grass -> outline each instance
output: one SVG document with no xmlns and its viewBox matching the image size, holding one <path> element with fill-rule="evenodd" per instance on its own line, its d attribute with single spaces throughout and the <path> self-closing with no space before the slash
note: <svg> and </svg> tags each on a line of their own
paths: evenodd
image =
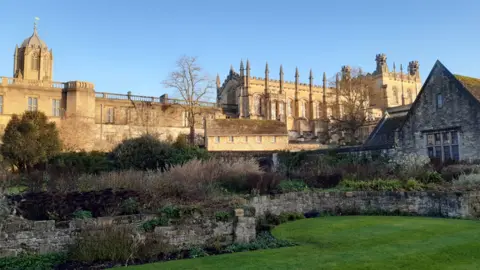
<svg viewBox="0 0 480 270">
<path fill-rule="evenodd" d="M 174 269 L 388 269 L 480 269 L 480 223 L 475 221 L 433 218 L 410 217 L 358 216 L 345 216 L 308 219 L 284 224 L 274 229 L 273 233 L 276 237 L 293 241 L 301 245 L 293 247 L 231 254 L 128 267 L 133 270 Z"/>
</svg>

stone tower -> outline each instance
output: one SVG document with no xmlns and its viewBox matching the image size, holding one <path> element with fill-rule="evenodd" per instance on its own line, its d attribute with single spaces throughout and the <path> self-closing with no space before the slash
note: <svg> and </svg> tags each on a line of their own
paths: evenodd
<svg viewBox="0 0 480 270">
<path fill-rule="evenodd" d="M 30 80 L 50 81 L 52 80 L 53 64 L 53 53 L 51 49 L 49 50 L 45 42 L 41 40 L 37 32 L 37 26 L 35 22 L 33 33 L 30 37 L 26 38 L 20 46 L 16 45 L 14 56 L 14 78 Z"/>
</svg>

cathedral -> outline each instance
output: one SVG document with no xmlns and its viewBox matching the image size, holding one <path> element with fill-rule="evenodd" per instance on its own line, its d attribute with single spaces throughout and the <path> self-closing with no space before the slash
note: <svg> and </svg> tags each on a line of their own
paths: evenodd
<svg viewBox="0 0 480 270">
<path fill-rule="evenodd" d="M 328 132 L 328 124 L 334 115 L 338 117 L 342 115 L 342 98 L 338 93 L 339 77 L 351 72 L 351 68 L 347 66 L 342 67 L 342 73 L 336 75 L 335 83 L 329 83 L 324 72 L 318 85 L 311 69 L 308 75 L 308 83 L 301 82 L 298 67 L 295 71 L 295 81 L 285 81 L 283 67 L 279 66 L 279 80 L 270 79 L 270 69 L 267 62 L 265 69 L 265 74 L 264 78 L 251 76 L 251 65 L 247 59 L 245 66 L 242 60 L 237 73 L 232 66 L 228 75 L 223 84 L 217 74 L 217 102 L 229 118 L 261 119 L 276 120 L 286 123 L 290 140 L 294 141 L 300 139 L 321 137 L 323 133 Z M 365 139 L 369 135 L 375 124 L 382 116 L 387 108 L 411 104 L 415 99 L 421 85 L 418 61 L 409 61 L 408 70 L 404 72 L 402 64 L 398 73 L 394 63 L 391 71 L 387 64 L 387 58 L 385 54 L 377 54 L 376 59 L 376 68 L 374 72 L 366 74 L 374 79 L 374 88 L 369 99 L 370 124 L 360 129 L 359 137 Z"/>
</svg>

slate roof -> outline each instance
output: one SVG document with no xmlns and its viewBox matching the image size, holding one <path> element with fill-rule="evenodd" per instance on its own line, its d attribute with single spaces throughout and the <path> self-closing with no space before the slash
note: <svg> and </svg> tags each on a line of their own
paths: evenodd
<svg viewBox="0 0 480 270">
<path fill-rule="evenodd" d="M 454 77 L 471 93 L 476 99 L 480 101 L 480 79 L 466 76 L 460 75 L 455 74 Z"/>
<path fill-rule="evenodd" d="M 207 122 L 207 136 L 227 136 L 250 135 L 267 135 L 288 136 L 286 124 L 280 121 L 270 120 L 237 119 L 216 119 Z"/>
<path fill-rule="evenodd" d="M 364 147 L 371 147 L 373 146 L 387 148 L 394 147 L 395 131 L 401 127 L 405 120 L 407 116 L 411 106 L 411 104 L 407 105 L 389 108 L 387 109 L 385 114 L 372 132 L 369 137 L 364 144 Z"/>
</svg>

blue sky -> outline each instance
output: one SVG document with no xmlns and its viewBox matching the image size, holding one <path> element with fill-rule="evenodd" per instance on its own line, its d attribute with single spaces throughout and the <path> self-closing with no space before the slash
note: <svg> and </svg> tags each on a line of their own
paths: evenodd
<svg viewBox="0 0 480 270">
<path fill-rule="evenodd" d="M 102 0 L 81 0 L 77 1 L 53 0 L 34 1 L 30 0 L 2 0 L 0 9 L 0 76 L 12 76 L 14 47 L 32 34 L 34 17 L 40 17 L 38 28 L 40 36 L 54 52 L 54 81 L 82 80 L 92 82 L 96 85 L 96 91 L 124 93 L 131 91 L 135 94 L 159 96 L 164 93 L 174 94 L 171 90 L 165 89 L 161 83 L 172 69 L 177 58 L 183 55 L 198 56 L 201 64 L 214 80 L 217 73 L 224 79 L 232 63 L 237 71 L 240 60 L 250 58 L 253 76 L 264 76 L 265 61 L 268 61 L 272 78 L 278 78 L 278 67 L 283 64 L 286 80 L 293 80 L 295 67 L 299 68 L 301 81 L 307 82 L 308 72 L 311 67 L 319 84 L 324 71 L 330 76 L 344 65 L 360 66 L 367 71 L 373 71 L 375 67 L 375 54 L 385 52 L 390 68 L 395 61 L 398 68 L 401 62 L 406 67 L 411 60 L 419 60 L 421 73 L 423 81 L 436 60 L 440 59 L 452 72 L 480 78 L 480 0 L 466 0 L 448 1 L 444 0 L 362 1 L 357 0 L 329 1 L 258 1 L 218 1 Z"/>
</svg>

